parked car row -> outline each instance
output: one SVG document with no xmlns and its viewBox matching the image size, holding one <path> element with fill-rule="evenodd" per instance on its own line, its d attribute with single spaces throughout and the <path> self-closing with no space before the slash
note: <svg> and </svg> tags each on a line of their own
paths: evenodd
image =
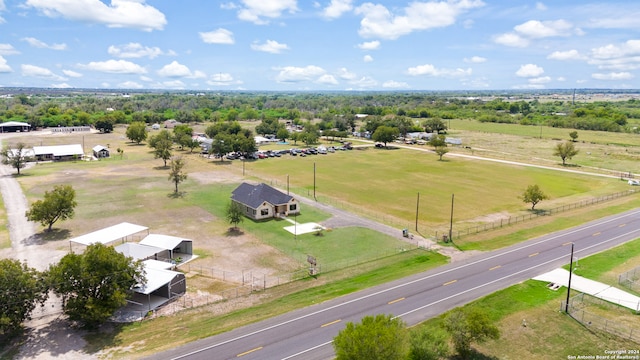
<svg viewBox="0 0 640 360">
<path fill-rule="evenodd" d="M 242 160 L 246 159 L 247 160 L 263 159 L 275 157 L 280 157 L 283 155 L 298 156 L 305 157 L 308 155 L 315 155 L 319 154 L 324 155 L 338 151 L 342 151 L 351 150 L 352 148 L 349 143 L 345 145 L 336 147 L 332 146 L 326 147 L 322 146 L 318 147 L 305 148 L 299 149 L 295 148 L 282 150 L 275 150 L 259 151 L 251 154 L 233 153 L 226 154 L 224 157 L 228 160 L 235 160 L 237 159 Z"/>
</svg>

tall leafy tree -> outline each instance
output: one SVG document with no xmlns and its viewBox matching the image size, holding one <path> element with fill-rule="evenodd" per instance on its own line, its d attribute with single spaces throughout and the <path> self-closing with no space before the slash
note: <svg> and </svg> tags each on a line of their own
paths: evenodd
<svg viewBox="0 0 640 360">
<path fill-rule="evenodd" d="M 30 154 L 24 143 L 19 142 L 14 149 L 9 148 L 9 146 L 5 146 L 0 152 L 0 156 L 2 156 L 2 164 L 9 165 L 17 170 L 17 174 L 20 175 L 20 170 L 26 166 L 28 162 L 33 161 L 33 158 Z"/>
<path fill-rule="evenodd" d="M 40 222 L 42 226 L 48 226 L 47 231 L 51 230 L 53 224 L 59 220 L 64 220 L 73 218 L 74 214 L 74 209 L 77 205 L 75 198 L 75 190 L 69 185 L 56 185 L 52 191 L 46 191 L 43 200 L 38 200 L 32 204 L 25 214 L 28 220 L 33 221 Z"/>
<path fill-rule="evenodd" d="M 388 142 L 392 142 L 399 136 L 399 132 L 398 128 L 387 126 L 382 125 L 377 127 L 375 131 L 372 135 L 372 139 L 375 141 L 384 143 L 385 148 Z"/>
<path fill-rule="evenodd" d="M 154 157 L 162 159 L 164 162 L 164 167 L 168 166 L 167 165 L 167 161 L 171 158 L 172 154 L 173 143 L 172 136 L 167 129 L 161 131 L 157 134 L 151 137 L 149 141 L 149 146 L 154 149 Z"/>
<path fill-rule="evenodd" d="M 112 316 L 116 310 L 126 304 L 126 299 L 131 293 L 134 286 L 145 282 L 142 263 L 134 260 L 118 252 L 111 246 L 99 243 L 88 246 L 83 254 L 70 253 L 64 256 L 59 263 L 50 267 L 49 276 L 54 292 L 62 297 L 64 313 L 68 315 L 71 320 L 77 321 L 90 328 L 98 326 Z"/>
<path fill-rule="evenodd" d="M 146 124 L 143 122 L 133 122 L 126 128 L 126 137 L 133 142 L 139 144 L 147 139 L 148 133 L 146 128 Z"/>
<path fill-rule="evenodd" d="M 109 115 L 105 115 L 96 120 L 94 124 L 95 129 L 99 130 L 102 133 L 112 133 L 115 121 L 115 119 L 111 116 Z"/>
<path fill-rule="evenodd" d="M 562 165 L 565 166 L 566 164 L 566 160 L 569 159 L 569 160 L 574 156 L 578 154 L 579 150 L 575 148 L 574 142 L 570 141 L 559 143 L 555 145 L 554 152 L 554 156 L 559 156 L 562 160 Z"/>
<path fill-rule="evenodd" d="M 43 304 L 47 297 L 47 288 L 46 283 L 42 278 L 42 274 L 15 259 L 2 259 L 0 262 L 0 293 L 3 299 L 0 303 L 0 337 L 13 334 L 21 328 L 23 321 L 28 320 L 31 313 L 37 304 Z"/>
<path fill-rule="evenodd" d="M 470 309 L 456 308 L 447 315 L 444 321 L 444 327 L 451 336 L 454 347 L 460 356 L 464 359 L 468 358 L 471 353 L 471 342 L 481 343 L 489 339 L 498 339 L 500 336 L 499 328 L 492 324 L 487 314 L 475 309 Z"/>
<path fill-rule="evenodd" d="M 188 175 L 183 170 L 186 163 L 182 157 L 176 157 L 171 160 L 170 168 L 169 181 L 173 182 L 175 186 L 175 190 L 174 193 L 177 194 L 178 192 L 178 185 L 185 180 L 186 180 Z"/>
<path fill-rule="evenodd" d="M 226 211 L 226 217 L 229 223 L 233 226 L 233 230 L 237 230 L 240 223 L 243 222 L 244 218 L 242 207 L 239 203 L 232 201 L 228 204 Z"/>
<path fill-rule="evenodd" d="M 408 360 L 437 360 L 445 358 L 449 352 L 449 347 L 447 334 L 442 329 L 436 330 L 428 330 L 425 328 L 415 328 L 410 335 L 410 348 Z"/>
<path fill-rule="evenodd" d="M 333 342 L 337 360 L 365 359 L 370 360 L 395 360 L 406 359 L 409 350 L 408 333 L 405 325 L 400 318 L 394 318 L 390 315 L 379 314 L 374 316 L 365 316 L 358 325 L 351 322 L 347 323 L 345 328 L 338 333 Z"/>
<path fill-rule="evenodd" d="M 439 118 L 430 118 L 423 123 L 425 130 L 425 132 L 430 132 L 428 133 L 434 132 L 438 134 L 442 132 L 446 132 L 447 128 L 447 127 L 443 121 Z"/>
<path fill-rule="evenodd" d="M 543 200 L 548 199 L 547 195 L 543 193 L 539 186 L 537 185 L 530 185 L 526 188 L 521 197 L 524 202 L 532 204 L 531 210 L 533 210 L 537 204 Z"/>
<path fill-rule="evenodd" d="M 442 160 L 442 158 L 445 154 L 449 152 L 449 150 L 447 146 L 446 139 L 444 135 L 435 135 L 430 138 L 430 139 L 428 143 L 430 146 L 434 147 L 434 152 L 439 156 L 439 160 Z"/>
</svg>

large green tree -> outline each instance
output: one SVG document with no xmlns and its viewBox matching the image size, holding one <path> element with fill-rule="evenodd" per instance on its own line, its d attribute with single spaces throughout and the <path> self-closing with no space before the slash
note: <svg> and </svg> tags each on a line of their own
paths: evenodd
<svg viewBox="0 0 640 360">
<path fill-rule="evenodd" d="M 178 192 L 178 185 L 185 180 L 186 180 L 188 175 L 183 170 L 186 163 L 182 157 L 178 156 L 179 157 L 174 157 L 171 161 L 170 167 L 169 180 L 173 182 L 175 186 L 175 189 L 174 193 L 177 194 Z"/>
<path fill-rule="evenodd" d="M 411 332 L 410 339 L 410 348 L 408 360 L 437 360 L 445 358 L 449 352 L 449 347 L 447 334 L 441 329 L 434 330 L 423 327 L 418 327 Z"/>
<path fill-rule="evenodd" d="M 548 199 L 547 195 L 543 193 L 539 186 L 537 185 L 530 185 L 526 188 L 521 197 L 523 202 L 532 204 L 531 210 L 533 210 L 537 204 L 543 200 Z"/>
<path fill-rule="evenodd" d="M 388 142 L 392 142 L 398 137 L 400 133 L 398 129 L 399 128 L 387 126 L 381 125 L 383 126 L 378 126 L 372 135 L 372 139 L 377 142 L 382 142 L 386 148 Z"/>
<path fill-rule="evenodd" d="M 243 222 L 244 216 L 242 209 L 242 205 L 232 200 L 228 205 L 226 211 L 226 217 L 229 223 L 233 226 L 233 230 L 237 230 L 239 223 Z"/>
<path fill-rule="evenodd" d="M 476 309 L 472 309 L 456 308 L 447 315 L 444 321 L 443 326 L 451 336 L 454 347 L 462 359 L 467 359 L 471 354 L 471 342 L 481 343 L 489 339 L 498 339 L 500 336 L 499 328 L 492 324 L 487 314 Z"/>
<path fill-rule="evenodd" d="M 368 360 L 395 360 L 406 359 L 409 349 L 409 336 L 405 325 L 401 319 L 388 315 L 379 314 L 374 316 L 365 316 L 358 325 L 351 322 L 347 323 L 345 328 L 338 333 L 333 342 L 337 360 L 365 359 Z"/>
<path fill-rule="evenodd" d="M 562 160 L 563 167 L 566 165 L 566 160 L 569 159 L 569 160 L 579 152 L 575 147 L 574 142 L 570 141 L 559 143 L 555 145 L 554 152 L 553 156 L 559 156 Z"/>
<path fill-rule="evenodd" d="M 126 137 L 133 142 L 139 144 L 146 140 L 148 133 L 146 128 L 146 124 L 143 122 L 133 122 L 126 128 Z"/>
<path fill-rule="evenodd" d="M 153 136 L 149 139 L 149 146 L 154 149 L 154 157 L 162 159 L 164 162 L 164 167 L 167 167 L 167 161 L 172 157 L 173 140 L 171 135 L 167 129 L 161 131 L 157 134 Z"/>
<path fill-rule="evenodd" d="M 25 167 L 28 162 L 33 161 L 33 157 L 31 156 L 24 143 L 20 142 L 12 150 L 9 146 L 5 146 L 0 152 L 0 156 L 2 156 L 2 164 L 9 165 L 17 170 L 17 174 L 20 175 L 20 170 Z"/>
<path fill-rule="evenodd" d="M 112 116 L 108 115 L 106 115 L 97 119 L 94 124 L 95 129 L 99 130 L 102 133 L 112 133 L 115 121 L 115 120 Z"/>
<path fill-rule="evenodd" d="M 70 253 L 64 256 L 59 263 L 51 266 L 49 270 L 49 276 L 54 292 L 62 297 L 64 313 L 68 315 L 71 320 L 77 321 L 88 327 L 95 327 L 110 318 L 116 310 L 126 304 L 126 300 L 135 285 L 145 283 L 142 263 L 134 260 L 116 251 L 113 247 L 99 243 L 88 246 L 82 254 Z"/>
<path fill-rule="evenodd" d="M 439 118 L 430 118 L 423 123 L 426 132 L 440 134 L 442 132 L 446 132 L 447 128 L 447 127 L 443 121 Z"/>
<path fill-rule="evenodd" d="M 64 220 L 73 218 L 74 214 L 74 209 L 77 205 L 75 198 L 75 191 L 71 185 L 56 185 L 52 191 L 45 191 L 44 200 L 38 200 L 32 204 L 25 214 L 28 220 L 33 221 L 40 222 L 42 226 L 47 226 L 48 231 L 52 230 L 52 225 L 59 220 Z"/>
<path fill-rule="evenodd" d="M 42 278 L 42 274 L 27 266 L 27 264 L 13 259 L 2 259 L 0 262 L 0 294 L 3 300 L 0 303 L 0 337 L 10 335 L 14 333 L 21 328 L 23 321 L 29 319 L 31 313 L 37 304 L 41 304 L 47 299 L 47 288 L 46 283 Z"/>
<path fill-rule="evenodd" d="M 434 147 L 434 152 L 439 156 L 439 160 L 442 160 L 443 155 L 444 155 L 449 152 L 449 150 L 447 146 L 446 139 L 444 135 L 432 135 L 428 143 L 430 146 Z"/>
</svg>

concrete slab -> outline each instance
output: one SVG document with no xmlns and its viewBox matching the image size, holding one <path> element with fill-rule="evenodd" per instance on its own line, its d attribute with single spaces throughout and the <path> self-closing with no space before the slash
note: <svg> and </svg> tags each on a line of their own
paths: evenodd
<svg viewBox="0 0 640 360">
<path fill-rule="evenodd" d="M 311 222 L 310 223 L 306 223 L 302 224 L 298 223 L 296 225 L 284 227 L 285 230 L 293 234 L 298 235 L 315 232 L 320 228 L 324 230 L 325 228 L 319 224 Z"/>
<path fill-rule="evenodd" d="M 597 297 L 604 300 L 636 311 L 640 310 L 640 297 L 631 294 L 627 292 L 609 285 L 595 281 L 573 274 L 571 278 L 571 289 Z M 556 269 L 552 271 L 533 278 L 535 280 L 548 282 L 567 287 L 568 285 L 569 271 L 562 269 Z"/>
</svg>

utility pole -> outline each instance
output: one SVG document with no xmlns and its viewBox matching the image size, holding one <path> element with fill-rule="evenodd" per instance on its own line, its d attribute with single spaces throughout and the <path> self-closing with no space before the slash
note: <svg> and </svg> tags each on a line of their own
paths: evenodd
<svg viewBox="0 0 640 360">
<path fill-rule="evenodd" d="M 313 192 L 314 200 L 316 200 L 317 202 L 316 193 L 316 164 L 314 161 L 313 174 Z"/>
<path fill-rule="evenodd" d="M 419 206 L 420 198 L 420 194 L 418 191 L 417 196 L 416 214 L 415 225 L 415 230 L 417 233 L 418 229 L 418 220 Z"/>
<path fill-rule="evenodd" d="M 565 307 L 565 311 L 568 315 L 569 311 L 569 302 L 570 298 L 571 282 L 572 276 L 573 262 L 574 248 L 574 244 L 572 241 L 571 246 L 571 253 L 570 262 L 569 277 L 567 291 L 566 302 Z"/>
<path fill-rule="evenodd" d="M 454 202 L 454 194 L 452 194 L 451 209 L 450 223 L 449 234 L 449 241 L 453 242 L 452 241 L 452 226 L 453 220 Z"/>
</svg>

